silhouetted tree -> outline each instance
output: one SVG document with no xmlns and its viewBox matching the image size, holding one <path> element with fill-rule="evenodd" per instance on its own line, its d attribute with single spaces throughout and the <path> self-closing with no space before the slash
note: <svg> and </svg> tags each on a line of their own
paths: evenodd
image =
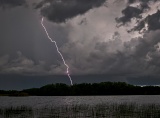
<svg viewBox="0 0 160 118">
<path fill-rule="evenodd" d="M 53 84 L 46 85 L 40 88 L 35 88 L 27 89 L 20 91 L 11 90 L 9 91 L 0 90 L 0 95 L 28 95 L 47 96 L 61 96 L 74 95 L 72 96 L 81 95 L 160 95 L 160 87 L 156 86 L 147 86 L 143 87 L 131 85 L 124 82 L 102 82 L 100 83 L 92 83 L 94 84 L 89 83 L 75 84 L 71 86 L 64 84 L 61 83 Z"/>
</svg>

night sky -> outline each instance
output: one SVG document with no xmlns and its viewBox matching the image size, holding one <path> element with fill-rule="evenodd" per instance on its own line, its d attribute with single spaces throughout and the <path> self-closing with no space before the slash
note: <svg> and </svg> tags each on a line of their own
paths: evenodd
<svg viewBox="0 0 160 118">
<path fill-rule="evenodd" d="M 70 84 L 69 78 L 67 77 L 66 68 L 59 54 L 57 53 L 55 45 L 48 39 L 44 30 L 41 24 L 41 18 L 44 17 L 44 24 L 51 38 L 56 41 L 60 51 L 63 55 L 66 62 L 70 68 L 70 74 L 74 83 L 94 82 L 117 81 L 121 81 L 137 85 L 160 85 L 160 0 L 0 0 L 0 89 L 23 89 L 35 87 L 40 87 L 46 84 L 55 83 L 61 83 Z"/>
</svg>

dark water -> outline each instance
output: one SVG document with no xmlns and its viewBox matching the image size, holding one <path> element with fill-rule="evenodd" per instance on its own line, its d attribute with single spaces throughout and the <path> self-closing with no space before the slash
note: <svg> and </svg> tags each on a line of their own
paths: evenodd
<svg viewBox="0 0 160 118">
<path fill-rule="evenodd" d="M 134 96 L 136 95 L 132 96 L 48 96 L 46 97 L 42 96 L 20 97 L 0 97 L 0 118 L 83 118 L 87 117 L 92 118 L 118 118 L 126 118 L 124 117 L 131 118 L 160 118 L 160 96 L 158 95 L 140 95 Z"/>
<path fill-rule="evenodd" d="M 108 103 L 130 103 L 147 104 L 152 104 L 150 103 L 160 104 L 160 95 L 135 95 L 131 96 L 40 96 L 22 97 L 0 97 L 0 107 L 3 108 L 1 107 L 19 106 L 29 106 L 35 108 L 50 106 L 72 105 L 76 105 L 87 104 L 92 105 Z"/>
</svg>

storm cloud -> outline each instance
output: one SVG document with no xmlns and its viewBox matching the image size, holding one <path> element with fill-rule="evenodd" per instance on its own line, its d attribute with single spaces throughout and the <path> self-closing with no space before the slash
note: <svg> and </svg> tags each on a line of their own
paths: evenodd
<svg viewBox="0 0 160 118">
<path fill-rule="evenodd" d="M 151 32 L 144 34 L 144 38 L 135 38 L 125 42 L 120 38 L 120 34 L 116 33 L 115 33 L 111 41 L 105 42 L 99 42 L 95 40 L 94 39 L 92 43 L 88 44 L 88 46 L 91 45 L 94 47 L 90 50 L 87 46 L 81 49 L 82 52 L 85 52 L 85 56 L 84 54 L 80 54 L 80 55 L 76 57 L 78 60 L 73 61 L 70 63 L 71 67 L 74 71 L 73 73 L 77 73 L 88 74 L 88 73 L 112 75 L 122 75 L 128 77 L 126 76 L 133 75 L 139 75 L 143 76 L 150 75 L 159 75 L 160 67 L 160 63 L 159 59 L 160 55 L 160 51 L 159 44 L 160 46 L 160 41 L 159 37 L 160 31 L 155 31 L 157 32 Z M 68 54 L 74 58 L 71 59 L 75 59 L 74 53 L 73 48 L 74 48 L 74 50 L 78 50 L 77 47 L 76 47 L 72 47 L 68 46 L 67 52 L 72 52 Z M 84 51 L 87 50 L 87 52 Z"/>
<path fill-rule="evenodd" d="M 160 75 L 160 60 L 159 62 L 160 54 L 160 41 L 159 37 L 160 31 L 160 21 L 159 23 L 160 15 L 159 7 L 160 2 L 155 0 L 154 1 L 150 0 L 107 0 L 107 7 L 103 4 L 106 4 L 106 0 L 43 0 L 40 2 L 36 0 L 32 1 L 26 1 L 31 4 L 34 2 L 38 3 L 32 8 L 26 9 L 23 7 L 19 7 L 15 9 L 7 10 L 1 10 L 0 45 L 1 48 L 0 53 L 0 76 L 13 74 L 25 76 L 33 76 L 37 77 L 48 76 L 55 76 L 59 75 L 64 77 L 66 70 L 66 68 L 57 52 L 54 44 L 49 41 L 41 24 L 41 15 L 45 16 L 44 23 L 49 35 L 56 41 L 60 51 L 63 55 L 66 62 L 70 68 L 70 74 L 73 78 L 73 81 L 79 81 L 88 82 L 88 75 L 93 75 L 90 80 L 98 82 L 102 76 L 103 81 L 108 80 L 104 78 L 110 78 L 117 81 L 126 80 L 130 78 L 137 80 L 142 80 L 139 78 L 143 78 L 143 82 L 145 81 L 144 77 L 153 77 L 157 79 Z M 81 80 L 74 80 L 74 76 L 81 76 Z M 122 27 L 117 27 L 118 25 Z"/>
<path fill-rule="evenodd" d="M 35 6 L 36 9 L 41 8 L 41 14 L 46 17 L 51 21 L 59 23 L 67 21 L 67 20 L 77 16 L 77 15 L 81 15 L 85 13 L 89 10 L 93 8 L 99 7 L 105 3 L 107 1 L 105 0 L 44 0 Z"/>
<path fill-rule="evenodd" d="M 54 65 L 50 65 L 48 66 L 45 61 L 40 61 L 36 63 L 35 61 L 23 55 L 22 52 L 18 51 L 15 57 L 16 58 L 11 58 L 10 55 L 5 55 L 0 57 L 0 74 L 13 74 L 28 75 L 32 76 L 32 75 L 36 76 L 34 75 L 52 75 L 54 73 L 56 75 L 60 74 L 60 73 L 65 70 L 62 69 L 64 68 L 63 64 L 61 68 L 57 67 L 59 66 Z"/>
<path fill-rule="evenodd" d="M 132 26 L 128 31 L 128 32 L 139 31 L 139 33 L 140 33 L 153 30 L 158 30 L 160 29 L 159 22 L 160 17 L 159 6 L 160 1 L 158 0 L 129 0 L 128 3 L 128 4 L 125 9 L 122 10 L 122 16 L 116 18 L 116 22 L 119 24 L 116 26 L 123 26 L 132 24 Z M 134 26 L 133 24 L 134 22 Z"/>
<path fill-rule="evenodd" d="M 54 30 L 55 40 L 59 40 L 59 37 L 64 35 L 63 39 L 64 39 L 63 43 L 59 46 L 60 50 L 64 56 L 67 63 L 70 67 L 71 74 L 75 75 L 92 74 L 97 74 L 120 75 L 135 74 L 140 73 L 145 75 L 147 73 L 154 74 L 159 71 L 159 62 L 157 59 L 159 56 L 159 35 L 160 31 L 150 31 L 143 34 L 142 33 L 142 37 L 138 37 L 134 38 L 129 36 L 133 34 L 129 34 L 124 30 L 123 32 L 120 28 L 116 28 L 116 21 L 114 21 L 115 17 L 121 14 L 120 10 L 122 10 L 125 6 L 122 1 L 121 5 L 111 4 L 113 6 L 104 7 L 100 7 L 95 10 L 90 10 L 83 15 L 79 15 L 79 12 L 76 12 L 78 16 L 64 24 L 58 25 L 60 24 L 54 23 L 51 25 L 55 28 Z M 60 61 L 57 65 L 56 62 L 47 64 L 48 60 L 38 61 L 41 59 L 35 61 L 32 56 L 32 58 L 30 58 L 21 52 L 17 52 L 17 58 L 10 60 L 8 55 L 1 56 L 1 72 L 6 73 L 10 73 L 37 74 L 45 74 L 43 75 L 52 74 L 64 74 L 66 68 L 65 67 L 59 58 L 56 58 Z M 135 14 L 135 18 L 144 11 L 137 8 L 137 12 L 134 13 L 136 7 L 128 6 L 128 10 L 124 11 L 125 16 L 130 15 L 131 19 Z M 68 5 L 65 1 L 41 1 L 46 3 L 40 4 L 36 7 L 43 9 L 43 5 L 49 2 L 52 4 L 67 5 L 67 9 L 71 8 L 72 4 Z M 84 1 L 76 1 L 76 5 L 82 5 L 82 2 L 86 6 Z M 59 22 L 63 22 L 67 19 L 65 15 L 62 15 L 64 21 L 57 21 Z M 55 33 L 56 29 L 62 31 L 60 33 Z M 53 45 L 49 43 L 45 43 L 49 46 L 53 47 Z M 154 16 L 154 18 L 159 18 L 153 14 L 150 16 Z M 46 24 L 48 30 L 51 26 Z M 94 6 L 91 2 L 87 2 L 92 6 Z M 55 15 L 60 19 L 56 11 Z M 52 29 L 48 33 L 52 35 Z M 85 18 L 85 23 L 80 23 L 84 20 Z M 43 41 L 48 41 L 48 39 L 42 40 Z M 52 52 L 54 49 L 49 48 Z M 49 5 L 44 8 L 51 7 Z M 48 56 L 47 53 L 45 51 L 45 55 Z M 57 9 L 62 7 L 57 6 Z M 54 58 L 58 57 L 57 54 Z M 101 4 L 97 4 L 98 7 Z M 113 11 L 116 9 L 117 7 L 117 11 Z M 40 52 L 46 47 L 44 46 L 42 50 Z M 7 58 L 9 60 L 6 62 Z M 54 59 L 50 61 L 55 61 Z M 67 14 L 70 16 L 70 13 Z M 153 60 L 157 60 L 156 62 Z"/>
<path fill-rule="evenodd" d="M 0 7 L 4 8 L 2 9 L 13 7 L 21 6 L 26 5 L 26 1 L 24 0 L 0 0 Z"/>
<path fill-rule="evenodd" d="M 127 24 L 126 23 L 131 21 L 131 19 L 135 17 L 136 18 L 141 18 L 140 14 L 144 11 L 142 10 L 141 9 L 130 6 L 127 6 L 122 12 L 123 15 L 125 15 L 119 18 L 116 18 L 116 20 L 118 23 L 122 22 L 123 24 Z"/>
<path fill-rule="evenodd" d="M 152 30 L 159 30 L 160 28 L 160 10 L 157 10 L 157 12 L 151 15 L 149 15 L 139 23 L 137 23 L 139 24 L 132 29 L 132 30 L 137 31 L 135 30 L 140 31 L 145 27 L 146 24 L 144 23 L 147 23 L 147 28 L 149 31 Z"/>
<path fill-rule="evenodd" d="M 149 2 L 152 2 L 154 3 L 160 0 L 128 0 L 128 4 L 126 8 L 122 10 L 122 15 L 124 16 L 117 18 L 116 19 L 118 23 L 121 22 L 124 24 L 125 24 L 131 21 L 132 18 L 136 18 L 138 19 L 142 18 L 142 13 L 143 13 L 150 9 L 150 5 L 151 3 Z"/>
</svg>

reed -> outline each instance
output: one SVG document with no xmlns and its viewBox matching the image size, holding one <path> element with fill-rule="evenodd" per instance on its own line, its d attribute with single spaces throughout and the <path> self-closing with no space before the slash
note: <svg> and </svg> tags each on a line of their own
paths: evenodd
<svg viewBox="0 0 160 118">
<path fill-rule="evenodd" d="M 53 107 L 47 107 L 39 108 L 37 109 L 26 106 L 15 107 L 1 108 L 0 111 L 0 117 L 7 118 L 160 118 L 160 105 L 152 104 L 143 104 L 127 103 L 123 103 L 119 104 L 115 103 L 109 104 L 99 104 L 92 106 L 94 105 L 68 105 L 57 107 L 51 106 Z"/>
</svg>

